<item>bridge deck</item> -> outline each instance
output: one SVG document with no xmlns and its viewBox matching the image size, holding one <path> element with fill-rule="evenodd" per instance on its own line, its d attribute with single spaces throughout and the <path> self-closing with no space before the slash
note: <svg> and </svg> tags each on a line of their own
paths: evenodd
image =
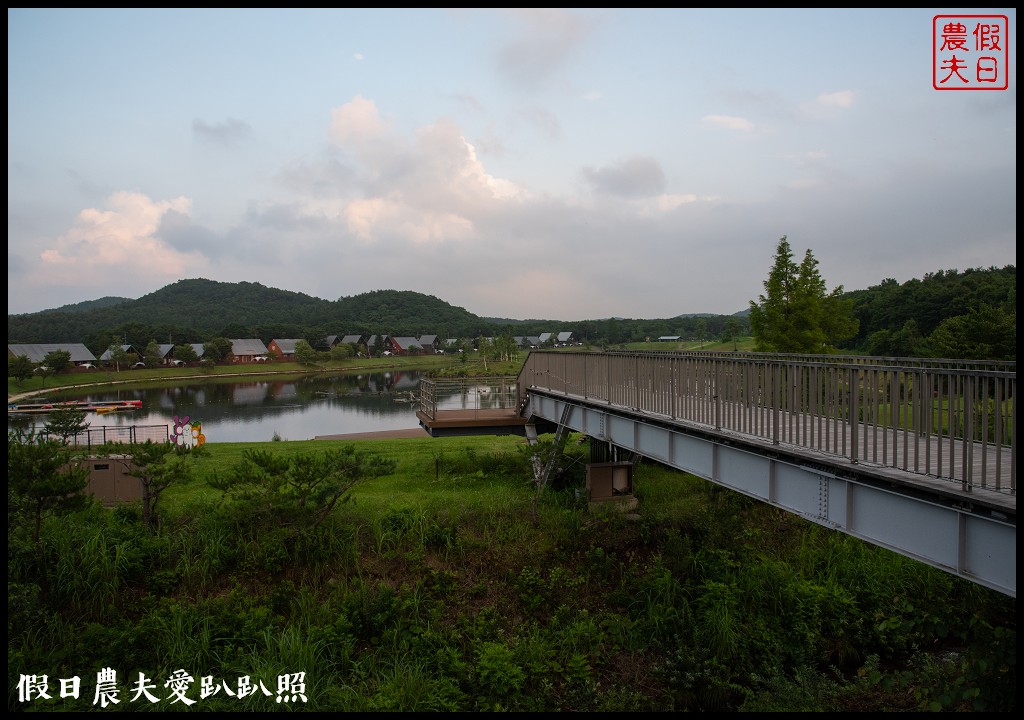
<svg viewBox="0 0 1024 720">
<path fill-rule="evenodd" d="M 818 463 L 859 465 L 861 470 L 896 483 L 903 483 L 951 497 L 961 497 L 966 501 L 981 502 L 990 507 L 997 507 L 1015 515 L 1017 495 L 1007 487 L 983 487 L 969 483 L 963 478 L 984 477 L 983 468 L 1010 462 L 1007 449 L 1000 450 L 990 445 L 976 448 L 966 465 L 959 444 L 942 443 L 942 438 L 934 438 L 925 452 L 931 453 L 933 465 L 936 458 L 941 458 L 951 477 L 934 477 L 921 472 L 902 470 L 880 462 L 879 454 L 892 458 L 904 458 L 909 453 L 922 451 L 917 443 L 908 443 L 903 433 L 894 433 L 889 429 L 860 426 L 857 439 L 860 458 L 855 464 L 845 459 L 853 442 L 853 433 L 850 424 L 820 424 L 816 418 L 794 417 L 784 413 L 783 425 L 801 428 L 801 444 L 779 443 L 778 448 Z M 416 413 L 423 429 L 432 436 L 476 434 L 525 434 L 527 420 L 512 409 L 459 409 L 437 411 L 433 417 L 421 411 Z M 769 441 L 756 435 L 707 427 L 649 413 L 640 414 L 682 428 L 693 427 L 756 444 L 771 445 Z M 630 413 L 631 409 L 608 404 L 607 409 Z"/>
<path fill-rule="evenodd" d="M 779 423 L 790 431 L 786 434 L 794 442 L 780 441 L 778 445 L 792 454 L 838 466 L 858 466 L 870 469 L 872 474 L 944 494 L 961 496 L 1015 513 L 1016 505 L 1015 488 L 999 484 L 1000 473 L 994 473 L 997 483 L 989 485 L 980 485 L 973 479 L 986 477 L 986 470 L 1011 467 L 1012 455 L 1009 447 L 998 447 L 990 443 L 970 443 L 952 442 L 941 436 L 929 436 L 924 443 L 913 433 L 858 423 L 856 435 L 852 423 L 813 415 L 782 412 Z M 751 442 L 772 445 L 771 441 L 757 434 L 706 427 L 709 431 Z M 665 417 L 665 421 L 683 427 L 692 424 Z M 770 424 L 770 410 L 766 410 L 762 426 Z M 934 469 L 932 474 L 924 472 L 926 467 Z M 620 411 L 629 409 L 608 405 Z M 936 467 L 942 475 L 934 475 Z M 657 414 L 641 413 L 648 417 Z"/>
</svg>

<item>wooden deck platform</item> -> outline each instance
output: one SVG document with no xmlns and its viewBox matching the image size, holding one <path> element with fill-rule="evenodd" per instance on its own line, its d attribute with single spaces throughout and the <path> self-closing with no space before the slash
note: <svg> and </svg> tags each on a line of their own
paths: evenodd
<svg viewBox="0 0 1024 720">
<path fill-rule="evenodd" d="M 422 427 L 432 436 L 437 437 L 441 436 L 487 434 L 504 435 L 512 434 L 525 436 L 527 421 L 513 409 L 463 409 L 458 410 L 439 410 L 433 418 L 421 411 L 417 411 L 416 415 Z"/>
</svg>

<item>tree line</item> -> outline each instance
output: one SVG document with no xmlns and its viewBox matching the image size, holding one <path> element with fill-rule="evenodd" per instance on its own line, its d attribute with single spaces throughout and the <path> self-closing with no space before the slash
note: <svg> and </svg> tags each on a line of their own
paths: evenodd
<svg viewBox="0 0 1024 720">
<path fill-rule="evenodd" d="M 900 284 L 890 277 L 864 290 L 828 289 L 810 248 L 798 265 L 786 237 L 781 238 L 762 293 L 746 310 L 730 315 L 691 315 L 657 319 L 611 318 L 575 321 L 483 318 L 431 296 L 409 291 L 381 290 L 331 301 L 251 283 L 222 283 L 201 279 L 180 281 L 138 300 L 108 299 L 25 315 L 9 315 L 9 342 L 81 342 L 98 355 L 110 347 L 128 344 L 141 348 L 158 341 L 175 345 L 210 342 L 216 338 L 301 338 L 320 351 L 325 337 L 335 334 L 399 335 L 470 339 L 507 336 L 533 336 L 570 329 L 578 340 L 596 348 L 610 348 L 674 335 L 686 340 L 727 340 L 753 334 L 761 350 L 781 352 L 835 352 L 881 356 L 1005 359 L 1015 358 L 1015 266 L 940 270 Z"/>
<path fill-rule="evenodd" d="M 812 251 L 807 249 L 800 264 L 796 263 L 786 235 L 778 241 L 774 261 L 764 285 L 765 292 L 750 304 L 750 324 L 757 351 L 790 353 L 827 354 L 840 352 L 895 357 L 936 357 L 956 359 L 1015 360 L 1015 265 L 999 269 L 938 272 L 900 285 L 892 278 L 864 291 L 845 293 L 841 285 L 829 291 Z"/>
</svg>

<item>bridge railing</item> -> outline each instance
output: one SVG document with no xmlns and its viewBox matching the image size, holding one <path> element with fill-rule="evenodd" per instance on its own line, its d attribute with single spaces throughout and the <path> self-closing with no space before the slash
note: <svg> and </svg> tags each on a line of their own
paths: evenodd
<svg viewBox="0 0 1024 720">
<path fill-rule="evenodd" d="M 746 351 L 692 351 L 608 351 L 610 355 L 618 354 L 653 357 L 676 356 L 731 360 L 742 359 L 758 361 L 768 357 L 785 362 L 807 362 L 828 364 L 886 366 L 895 366 L 907 368 L 932 368 L 1015 372 L 1016 360 L 984 360 L 933 358 L 911 358 L 880 356 L 848 355 L 821 355 L 786 353 L 769 353 Z"/>
<path fill-rule="evenodd" d="M 847 356 L 794 356 L 751 353 L 600 353 L 565 351 L 531 351 L 518 377 L 520 395 L 536 388 L 684 423 L 692 423 L 833 455 L 855 462 L 868 463 L 960 482 L 964 488 L 977 487 L 1015 494 L 1015 440 L 1016 390 L 1015 363 L 994 363 L 933 359 L 906 359 Z"/>
</svg>

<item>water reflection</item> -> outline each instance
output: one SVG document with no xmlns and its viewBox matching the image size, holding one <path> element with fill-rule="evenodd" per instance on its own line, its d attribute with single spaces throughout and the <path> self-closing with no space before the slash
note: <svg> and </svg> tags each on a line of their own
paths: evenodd
<svg viewBox="0 0 1024 720">
<path fill-rule="evenodd" d="M 142 409 L 131 412 L 101 415 L 88 412 L 86 419 L 91 426 L 174 425 L 177 417 L 200 421 L 207 442 L 246 442 L 269 441 L 276 435 L 285 440 L 301 440 L 323 435 L 419 428 L 416 416 L 421 371 L 392 371 L 388 372 L 350 374 L 326 377 L 318 375 L 286 380 L 241 381 L 227 378 L 213 378 L 179 386 L 142 389 L 125 388 L 119 389 L 102 388 L 64 391 L 47 399 L 78 400 L 142 400 Z M 41 427 L 46 423 L 45 416 L 18 417 L 9 415 L 9 428 L 27 429 L 34 424 Z"/>
</svg>

